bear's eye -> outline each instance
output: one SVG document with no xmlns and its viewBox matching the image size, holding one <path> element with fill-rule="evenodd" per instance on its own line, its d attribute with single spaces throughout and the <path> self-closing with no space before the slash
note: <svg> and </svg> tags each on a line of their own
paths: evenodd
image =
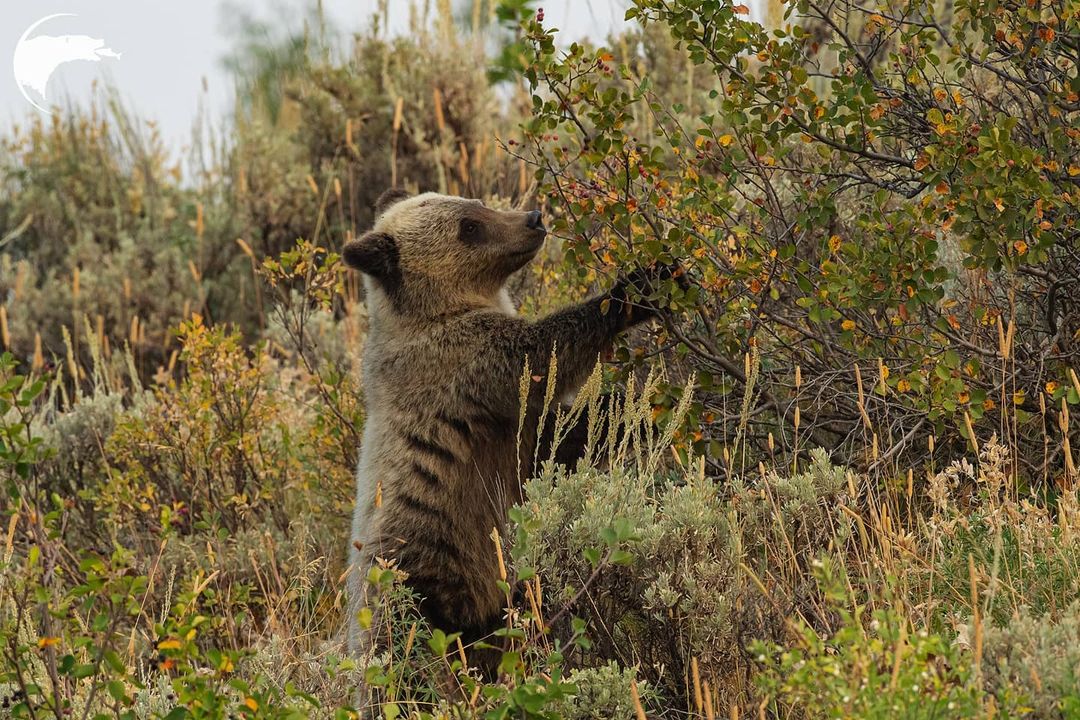
<svg viewBox="0 0 1080 720">
<path fill-rule="evenodd" d="M 461 221 L 460 229 L 461 235 L 463 240 L 471 240 L 476 238 L 480 230 L 480 227 L 479 223 L 473 220 L 466 219 Z"/>
</svg>

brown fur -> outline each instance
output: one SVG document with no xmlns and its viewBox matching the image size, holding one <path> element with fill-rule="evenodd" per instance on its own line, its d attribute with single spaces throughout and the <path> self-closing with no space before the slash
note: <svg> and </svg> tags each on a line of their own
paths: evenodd
<svg viewBox="0 0 1080 720">
<path fill-rule="evenodd" d="M 557 397 L 577 391 L 598 359 L 622 330 L 651 316 L 651 311 L 626 303 L 623 283 L 605 294 L 533 322 L 517 317 L 503 287 L 510 275 L 531 260 L 544 241 L 537 214 L 490 210 L 477 201 L 426 193 L 417 197 L 383 196 L 374 229 L 344 249 L 345 262 L 364 272 L 371 326 L 362 363 L 367 416 L 357 476 L 358 490 L 353 529 L 350 648 L 359 655 L 371 650 L 354 618 L 366 601 L 366 574 L 376 557 L 391 560 L 408 575 L 407 583 L 424 599 L 420 608 L 434 625 L 448 631 L 462 631 L 469 642 L 497 627 L 505 600 L 496 584 L 499 575 L 491 531 L 504 526 L 508 508 L 522 499 L 522 479 L 530 474 L 545 381 L 534 382 L 519 448 L 517 435 L 520 412 L 518 387 L 527 356 L 532 374 L 545 377 L 553 347 L 557 348 Z"/>
</svg>

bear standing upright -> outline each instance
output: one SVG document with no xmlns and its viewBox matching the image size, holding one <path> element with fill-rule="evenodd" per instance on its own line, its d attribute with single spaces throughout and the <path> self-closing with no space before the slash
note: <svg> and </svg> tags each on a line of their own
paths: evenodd
<svg viewBox="0 0 1080 720">
<path fill-rule="evenodd" d="M 462 633 L 463 642 L 473 642 L 498 627 L 505 601 L 498 587 L 499 572 L 491 531 L 504 528 L 509 508 L 522 499 L 522 482 L 531 474 L 543 392 L 530 393 L 519 439 L 519 383 L 527 357 L 533 375 L 546 376 L 554 348 L 557 359 L 557 397 L 575 392 L 620 332 L 653 316 L 653 309 L 627 301 L 629 286 L 647 284 L 650 273 L 640 273 L 637 282 L 623 281 L 606 293 L 533 322 L 517 317 L 505 287 L 510 275 L 528 263 L 542 246 L 546 232 L 539 212 L 497 211 L 473 200 L 430 193 L 414 196 L 391 190 L 378 201 L 374 229 L 344 247 L 344 262 L 364 274 L 370 328 L 362 361 L 366 416 L 357 475 L 357 497 L 352 529 L 349 592 L 349 644 L 351 653 L 362 657 L 371 651 L 371 640 L 356 620 L 368 600 L 367 572 L 377 557 L 394 561 L 407 576 L 406 583 L 421 597 L 420 610 L 435 628 Z"/>
</svg>

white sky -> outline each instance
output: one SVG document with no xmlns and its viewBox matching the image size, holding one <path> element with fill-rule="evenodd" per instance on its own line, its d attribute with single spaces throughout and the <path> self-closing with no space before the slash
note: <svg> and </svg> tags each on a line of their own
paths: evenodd
<svg viewBox="0 0 1080 720">
<path fill-rule="evenodd" d="M 202 105 L 213 119 L 225 116 L 233 96 L 230 78 L 222 66 L 222 58 L 229 52 L 232 38 L 225 27 L 227 3 L 265 20 L 279 22 L 281 0 L 0 0 L 0 127 L 0 131 L 35 114 L 41 114 L 24 99 L 14 77 L 12 60 L 19 38 L 34 22 L 55 13 L 75 13 L 78 17 L 55 18 L 42 25 L 32 35 L 84 35 L 105 39 L 105 46 L 123 54 L 120 59 L 67 63 L 55 72 L 48 88 L 48 100 L 62 104 L 65 97 L 84 103 L 95 80 L 112 82 L 139 118 L 157 121 L 166 140 L 177 150 L 189 140 L 191 127 Z M 626 0 L 549 0 L 540 4 L 545 7 L 546 25 L 561 28 L 564 43 L 587 35 L 601 39 L 622 21 Z M 340 29 L 347 32 L 366 26 L 377 7 L 377 0 L 323 0 L 324 10 Z M 401 31 L 407 27 L 410 0 L 390 0 L 392 28 Z M 296 10 L 284 17 L 300 16 Z"/>
</svg>

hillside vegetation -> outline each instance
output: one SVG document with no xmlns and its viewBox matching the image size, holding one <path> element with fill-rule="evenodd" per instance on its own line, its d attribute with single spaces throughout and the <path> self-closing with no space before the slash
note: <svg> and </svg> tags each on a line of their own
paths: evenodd
<svg viewBox="0 0 1080 720">
<path fill-rule="evenodd" d="M 104 94 L 94 108 L 28 120 L 0 142 L 0 482 L 0 716 L 18 718 L 492 718 L 1080 718 L 1080 423 L 1069 419 L 1080 400 L 1080 7 L 1063 0 L 850 3 L 791 0 L 762 28 L 744 6 L 718 0 L 633 0 L 628 31 L 599 46 L 565 43 L 534 2 L 477 0 L 461 10 L 443 0 L 404 37 L 387 36 L 382 16 L 346 43 L 332 38 L 316 15 L 289 37 L 250 36 L 231 60 L 241 96 L 228 131 L 200 130 L 184 162 L 170 154 L 150 126 Z M 521 312 L 537 316 L 605 287 L 640 264 L 680 262 L 687 277 L 654 288 L 664 321 L 634 333 L 591 378 L 575 410 L 620 423 L 627 430 L 572 469 L 546 462 L 493 545 L 507 597 L 506 626 L 489 640 L 506 648 L 497 679 L 468 669 L 469 646 L 418 618 L 415 601 L 392 566 L 372 570 L 388 652 L 363 668 L 342 648 L 353 474 L 364 418 L 359 370 L 367 324 L 361 285 L 336 253 L 371 223 L 374 200 L 389 186 L 481 197 L 497 208 L 539 202 L 553 231 L 544 254 L 511 281 Z"/>
</svg>

